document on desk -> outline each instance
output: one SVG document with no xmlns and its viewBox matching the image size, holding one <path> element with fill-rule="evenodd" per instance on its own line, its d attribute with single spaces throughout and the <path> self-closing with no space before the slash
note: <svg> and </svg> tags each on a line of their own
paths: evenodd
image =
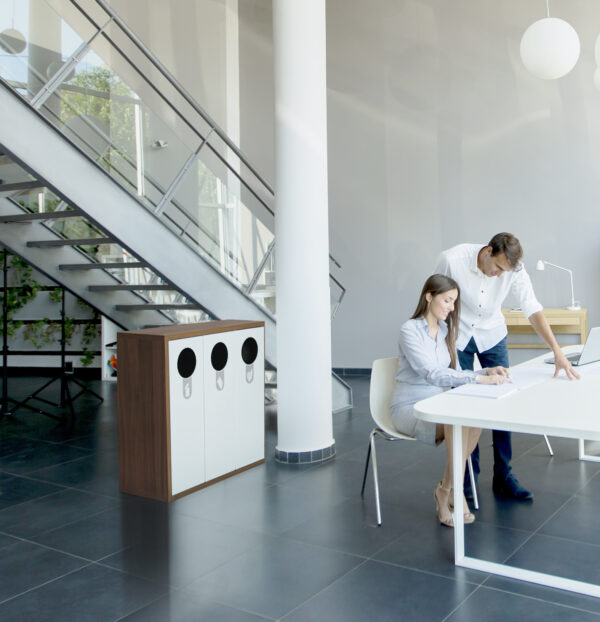
<svg viewBox="0 0 600 622">
<path fill-rule="evenodd" d="M 517 391 L 522 390 L 553 378 L 554 368 L 546 368 L 539 366 L 528 366 L 515 368 L 511 370 L 510 381 L 500 385 L 468 384 L 462 385 L 448 392 L 451 394 L 458 395 L 464 395 L 494 399 L 499 399 L 507 396 Z"/>
<path fill-rule="evenodd" d="M 506 383 L 502 385 L 486 385 L 473 383 L 475 384 L 465 384 L 450 390 L 447 394 L 457 395 L 479 397 L 494 399 L 499 399 L 519 390 L 513 383 Z"/>
</svg>

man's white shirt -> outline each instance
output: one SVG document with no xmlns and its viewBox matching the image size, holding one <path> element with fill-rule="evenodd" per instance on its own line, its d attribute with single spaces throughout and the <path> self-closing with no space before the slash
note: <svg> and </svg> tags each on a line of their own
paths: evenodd
<svg viewBox="0 0 600 622">
<path fill-rule="evenodd" d="M 457 342 L 457 349 L 463 350 L 473 336 L 479 352 L 484 352 L 499 343 L 507 334 L 506 324 L 501 310 L 503 302 L 510 291 L 516 298 L 526 318 L 544 309 L 535 296 L 529 275 L 523 267 L 515 271 L 505 272 L 499 277 L 488 277 L 477 266 L 478 253 L 486 244 L 460 244 L 441 253 L 436 266 L 435 273 L 447 275 L 454 279 L 459 284 L 461 306 L 459 338 Z"/>
</svg>

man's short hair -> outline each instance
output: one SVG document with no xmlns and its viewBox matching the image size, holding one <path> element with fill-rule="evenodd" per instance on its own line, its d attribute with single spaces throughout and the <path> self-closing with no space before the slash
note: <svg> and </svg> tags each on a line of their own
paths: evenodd
<svg viewBox="0 0 600 622">
<path fill-rule="evenodd" d="M 506 232 L 502 232 L 493 236 L 488 245 L 492 248 L 492 256 L 496 256 L 500 254 L 504 254 L 513 269 L 517 268 L 519 265 L 523 255 L 523 249 L 518 239 L 513 235 Z"/>
</svg>

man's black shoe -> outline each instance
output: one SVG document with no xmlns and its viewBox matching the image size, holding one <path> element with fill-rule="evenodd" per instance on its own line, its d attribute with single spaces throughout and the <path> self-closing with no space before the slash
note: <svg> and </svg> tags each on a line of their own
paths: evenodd
<svg viewBox="0 0 600 622">
<path fill-rule="evenodd" d="M 530 491 L 523 487 L 513 475 L 509 474 L 505 479 L 494 477 L 493 482 L 493 490 L 495 494 L 502 497 L 525 501 L 526 500 L 533 500 L 533 495 Z"/>
</svg>

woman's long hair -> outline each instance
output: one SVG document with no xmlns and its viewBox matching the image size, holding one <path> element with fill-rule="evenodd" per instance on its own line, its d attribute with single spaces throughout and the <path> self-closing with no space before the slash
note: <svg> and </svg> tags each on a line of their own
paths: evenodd
<svg viewBox="0 0 600 622">
<path fill-rule="evenodd" d="M 445 293 L 453 289 L 457 289 L 458 295 L 453 310 L 446 319 L 448 329 L 446 341 L 451 360 L 451 367 L 456 369 L 457 365 L 456 342 L 458 337 L 459 331 L 460 303 L 460 289 L 457 283 L 451 278 L 447 276 L 439 274 L 434 274 L 427 279 L 423 287 L 416 309 L 411 318 L 416 319 L 420 317 L 424 317 L 428 310 L 429 304 L 426 298 L 426 294 L 430 294 L 434 296 Z"/>
</svg>

